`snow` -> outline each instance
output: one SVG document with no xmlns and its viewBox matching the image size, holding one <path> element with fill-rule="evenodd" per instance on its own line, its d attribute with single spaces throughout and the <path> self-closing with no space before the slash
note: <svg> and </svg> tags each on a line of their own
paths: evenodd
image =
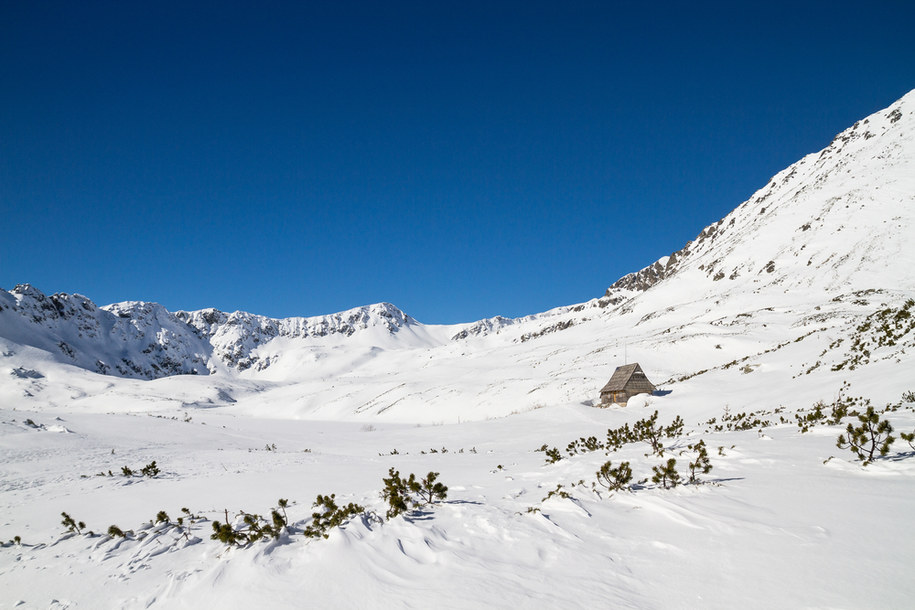
<svg viewBox="0 0 915 610">
<path fill-rule="evenodd" d="M 20 608 L 389 607 L 857 608 L 911 606 L 915 537 L 907 523 L 915 508 L 915 450 L 898 439 L 888 454 L 865 467 L 835 441 L 851 418 L 801 434 L 793 415 L 846 394 L 901 406 L 884 414 L 898 432 L 915 431 L 915 403 L 899 399 L 915 389 L 915 333 L 904 314 L 915 295 L 915 204 L 915 92 L 838 135 L 832 145 L 788 168 L 682 250 L 613 285 L 603 298 L 515 320 L 496 318 L 465 325 L 425 326 L 386 302 L 317 318 L 272 319 L 243 312 L 169 312 L 154 303 L 121 303 L 99 308 L 83 295 L 45 295 L 28 285 L 0 294 L 0 605 Z M 640 442 L 619 449 L 568 455 L 567 444 L 647 417 L 657 410 L 663 425 L 683 417 L 685 436 L 666 441 L 682 475 L 696 441 L 707 443 L 713 468 L 702 484 L 664 489 L 649 481 L 613 493 L 592 484 L 602 463 L 629 461 L 638 481 L 663 461 Z M 404 474 L 436 471 L 450 490 L 444 502 L 387 521 L 380 490 L 391 466 Z M 210 538 L 211 524 L 245 511 L 267 516 L 280 498 L 289 498 L 289 530 L 277 539 L 232 549 Z M 594 408 L 600 388 L 623 361 L 638 362 L 662 393 L 633 398 L 626 407 Z M 319 540 L 303 537 L 316 494 L 363 505 L 368 512 Z M 715 430 L 709 419 L 751 411 L 770 422 L 742 430 Z M 184 506 L 199 517 L 184 536 L 173 526 L 151 522 L 162 509 L 175 521 Z M 878 311 L 895 311 L 896 339 L 886 342 Z M 86 523 L 90 533 L 64 533 L 61 510 Z M 155 477 L 121 475 L 123 465 L 136 471 L 155 460 L 163 472 Z M 542 445 L 562 449 L 563 460 L 547 464 Z M 130 534 L 124 539 L 104 535 L 113 523 Z"/>
</svg>

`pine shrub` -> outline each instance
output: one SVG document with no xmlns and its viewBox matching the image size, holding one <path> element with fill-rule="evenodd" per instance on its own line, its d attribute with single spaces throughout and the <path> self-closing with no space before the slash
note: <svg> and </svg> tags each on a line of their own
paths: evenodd
<svg viewBox="0 0 915 610">
<path fill-rule="evenodd" d="M 915 450 L 915 430 L 911 433 L 904 433 L 906 432 L 900 433 L 901 439 L 907 442 L 912 449 Z"/>
<path fill-rule="evenodd" d="M 262 515 L 245 513 L 243 511 L 243 521 L 248 527 L 247 535 L 249 543 L 267 537 L 278 538 L 280 534 L 280 528 L 275 528 L 266 522 Z"/>
<path fill-rule="evenodd" d="M 696 452 L 696 456 L 694 460 L 690 462 L 688 466 L 690 474 L 688 482 L 692 484 L 696 484 L 700 483 L 699 474 L 708 474 L 713 468 L 710 461 L 704 440 L 701 440 L 697 443 L 688 445 L 688 449 Z"/>
<path fill-rule="evenodd" d="M 680 476 L 676 469 L 676 460 L 673 458 L 669 458 L 666 464 L 659 466 L 654 466 L 653 471 L 652 482 L 662 485 L 666 489 L 673 487 L 680 483 Z"/>
<path fill-rule="evenodd" d="M 81 521 L 77 522 L 68 514 L 66 512 L 62 512 L 61 515 L 63 518 L 61 524 L 65 526 L 68 532 L 74 532 L 81 535 L 83 529 L 86 527 L 85 523 Z"/>
<path fill-rule="evenodd" d="M 850 450 L 866 465 L 873 461 L 875 452 L 882 456 L 887 455 L 890 445 L 896 440 L 890 433 L 894 430 L 888 420 L 881 420 L 879 415 L 871 405 L 864 414 L 854 412 L 861 425 L 856 427 L 850 422 L 846 429 L 846 433 L 839 436 L 836 443 L 838 448 Z"/>
<path fill-rule="evenodd" d="M 240 532 L 238 532 L 228 523 L 221 523 L 215 520 L 212 524 L 214 532 L 211 536 L 211 539 L 218 540 L 229 546 L 240 546 L 248 541 L 247 536 Z"/>
<path fill-rule="evenodd" d="M 629 461 L 622 462 L 618 467 L 614 468 L 611 461 L 606 461 L 596 473 L 598 483 L 611 491 L 615 491 L 627 489 L 633 477 Z"/>
<path fill-rule="evenodd" d="M 569 443 L 566 450 L 569 455 L 574 455 L 578 453 L 582 453 L 591 452 L 604 449 L 604 444 L 599 441 L 595 436 L 586 437 L 582 437 Z"/>
<path fill-rule="evenodd" d="M 419 495 L 426 505 L 432 504 L 437 500 L 444 500 L 447 496 L 448 487 L 436 481 L 440 473 L 430 471 L 420 482 L 417 489 L 410 489 Z"/>
<path fill-rule="evenodd" d="M 365 508 L 352 502 L 340 508 L 335 501 L 335 494 L 328 495 L 318 495 L 312 507 L 319 509 L 312 514 L 313 519 L 311 524 L 305 528 L 304 535 L 313 538 L 323 537 L 328 538 L 330 529 L 341 526 L 355 516 L 365 512 Z"/>
<path fill-rule="evenodd" d="M 623 426 L 615 429 L 608 429 L 605 447 L 608 452 L 619 450 L 623 445 L 636 441 L 635 436 L 628 424 L 624 424 Z"/>
<path fill-rule="evenodd" d="M 803 416 L 797 413 L 795 415 L 796 422 L 799 429 L 802 434 L 807 432 L 817 424 L 826 421 L 826 415 L 823 409 L 827 406 L 821 401 L 817 401 L 811 411 L 807 411 Z"/>
<path fill-rule="evenodd" d="M 678 415 L 669 426 L 666 427 L 664 431 L 666 436 L 669 438 L 676 438 L 681 436 L 683 431 L 684 425 L 684 420 Z"/>
<path fill-rule="evenodd" d="M 243 546 L 266 537 L 279 538 L 280 531 L 269 524 L 259 515 L 242 511 L 240 514 L 246 530 L 237 530 L 228 522 L 228 512 L 226 509 L 226 523 L 212 522 L 213 533 L 211 539 L 218 540 L 229 546 Z M 188 532 L 184 532 L 186 537 Z"/>
<path fill-rule="evenodd" d="M 273 534 L 275 538 L 278 538 L 283 529 L 287 526 L 286 518 L 275 509 L 271 509 L 271 515 Z"/>
<path fill-rule="evenodd" d="M 155 477 L 161 472 L 157 465 L 155 460 L 148 464 L 141 469 L 142 475 L 150 477 Z"/>
<path fill-rule="evenodd" d="M 382 497 L 388 504 L 387 518 L 391 519 L 409 510 L 431 504 L 438 500 L 444 500 L 447 496 L 447 487 L 436 480 L 440 473 L 430 472 L 420 482 L 412 472 L 407 479 L 401 478 L 399 472 L 392 467 L 389 471 L 389 478 L 383 478 L 384 488 L 382 492 Z"/>
<path fill-rule="evenodd" d="M 565 499 L 568 499 L 572 497 L 571 494 L 564 489 L 562 484 L 557 484 L 556 489 L 549 491 L 547 495 L 542 499 L 542 503 L 546 501 L 553 497 L 557 497 Z"/>
</svg>

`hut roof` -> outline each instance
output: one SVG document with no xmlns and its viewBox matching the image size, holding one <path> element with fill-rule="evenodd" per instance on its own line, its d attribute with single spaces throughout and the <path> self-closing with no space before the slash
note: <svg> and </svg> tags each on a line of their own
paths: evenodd
<svg viewBox="0 0 915 610">
<path fill-rule="evenodd" d="M 602 388 L 601 393 L 625 391 L 632 392 L 645 392 L 650 393 L 655 391 L 656 387 L 650 382 L 638 363 L 635 363 L 617 367 L 608 383 Z"/>
</svg>

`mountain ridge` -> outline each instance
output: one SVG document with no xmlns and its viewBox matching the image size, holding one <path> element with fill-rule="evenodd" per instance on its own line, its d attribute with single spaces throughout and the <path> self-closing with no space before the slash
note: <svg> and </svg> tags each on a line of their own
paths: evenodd
<svg viewBox="0 0 915 610">
<path fill-rule="evenodd" d="M 878 148 L 887 135 L 896 136 L 885 148 L 873 153 L 885 168 L 890 164 L 905 164 L 910 170 L 913 165 L 913 153 L 900 148 L 899 141 L 907 137 L 911 140 L 915 122 L 915 89 L 886 108 L 863 119 L 836 135 L 826 148 L 810 154 L 776 174 L 764 186 L 722 219 L 705 227 L 696 238 L 679 250 L 636 272 L 625 275 L 609 287 L 601 299 L 602 303 L 617 304 L 621 294 L 633 291 L 642 292 L 673 274 L 688 261 L 713 248 L 744 213 L 752 211 L 761 216 L 774 213 L 771 203 L 783 206 L 809 189 L 822 190 L 849 161 L 849 157 L 859 156 L 863 148 Z M 712 261 L 702 269 L 715 281 L 727 278 L 734 281 L 742 272 L 771 273 L 776 261 L 769 259 L 754 270 L 749 264 L 741 268 L 723 269 L 718 266 L 718 261 Z M 802 222 L 796 230 L 805 232 L 811 229 L 811 222 Z M 794 189 L 790 197 L 778 197 Z M 810 220 L 822 222 L 822 214 Z M 834 196 L 827 203 L 834 204 L 838 201 Z M 912 193 L 908 191 L 906 199 L 912 200 Z M 875 137 L 880 139 L 871 143 L 867 142 Z"/>
<path fill-rule="evenodd" d="M 99 307 L 82 295 L 60 293 L 48 296 L 27 283 L 0 293 L 0 338 L 46 351 L 57 361 L 105 375 L 149 380 L 176 375 L 211 375 L 222 370 L 258 374 L 282 361 L 293 344 L 305 352 L 330 349 L 334 341 L 355 341 L 368 351 L 353 362 L 370 362 L 383 351 L 398 348 L 475 349 L 479 346 L 529 343 L 557 333 L 609 325 L 645 329 L 668 320 L 682 327 L 676 316 L 693 310 L 693 320 L 714 323 L 715 308 L 732 297 L 739 301 L 745 291 L 759 296 L 769 310 L 800 295 L 811 306 L 860 291 L 915 290 L 915 252 L 905 237 L 915 230 L 915 184 L 915 94 L 914 90 L 890 106 L 861 120 L 837 135 L 825 149 L 806 156 L 773 176 L 762 188 L 720 220 L 708 226 L 681 249 L 615 281 L 600 298 L 518 318 L 495 317 L 458 325 L 422 325 L 390 303 L 378 303 L 322 316 L 276 319 L 240 311 L 229 313 L 213 309 L 170 312 L 156 303 L 126 302 Z M 791 315 L 804 318 L 800 306 L 792 304 Z M 289 369 L 295 376 L 312 369 Z"/>
<path fill-rule="evenodd" d="M 183 311 L 170 312 L 160 304 L 140 301 L 125 301 L 100 307 L 81 294 L 56 293 L 49 296 L 30 284 L 19 284 L 10 291 L 0 290 L 0 336 L 53 353 L 61 361 L 105 375 L 144 379 L 183 374 L 208 374 L 216 371 L 210 356 L 215 356 L 221 363 L 242 371 L 257 365 L 259 359 L 251 353 L 259 344 L 277 337 L 316 338 L 338 335 L 349 336 L 374 327 L 392 334 L 417 322 L 389 303 L 378 303 L 322 316 L 275 319 L 239 311 L 228 313 L 211 308 L 191 312 Z"/>
</svg>

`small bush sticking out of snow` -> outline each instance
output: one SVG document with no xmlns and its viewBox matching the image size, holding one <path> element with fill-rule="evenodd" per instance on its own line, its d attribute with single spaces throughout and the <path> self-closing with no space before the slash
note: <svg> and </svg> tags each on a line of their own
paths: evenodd
<svg viewBox="0 0 915 610">
<path fill-rule="evenodd" d="M 560 461 L 562 457 L 559 449 L 555 447 L 544 450 L 546 458 L 546 462 L 551 464 Z"/>
<path fill-rule="evenodd" d="M 680 476 L 676 469 L 676 459 L 670 458 L 666 463 L 659 466 L 654 466 L 653 471 L 652 482 L 662 485 L 666 489 L 673 487 L 680 483 Z"/>
<path fill-rule="evenodd" d="M 62 511 L 61 515 L 63 518 L 61 524 L 65 526 L 68 532 L 74 532 L 81 535 L 83 529 L 85 529 L 86 525 L 83 521 L 76 522 L 68 513 Z"/>
<path fill-rule="evenodd" d="M 320 509 L 312 514 L 313 520 L 311 524 L 305 528 L 304 533 L 306 537 L 316 538 L 321 537 L 328 538 L 330 529 L 343 525 L 353 517 L 364 512 L 365 508 L 352 502 L 340 508 L 335 501 L 335 494 L 328 495 L 318 495 L 313 505 L 314 508 Z M 274 516 L 278 515 L 274 510 Z"/>
<path fill-rule="evenodd" d="M 606 488 L 610 491 L 616 491 L 625 489 L 629 489 L 629 484 L 632 479 L 632 470 L 628 461 L 622 462 L 618 467 L 614 468 L 611 461 L 606 461 L 596 473 L 597 478 L 597 482 Z"/>
<path fill-rule="evenodd" d="M 887 454 L 891 444 L 896 440 L 890 433 L 894 430 L 888 420 L 881 420 L 879 415 L 872 406 L 868 406 L 867 411 L 863 414 L 855 412 L 854 414 L 860 422 L 859 427 L 849 423 L 846 429 L 846 433 L 839 436 L 837 440 L 837 447 L 841 449 L 849 449 L 866 465 L 873 461 L 875 452 L 882 456 Z"/>
<path fill-rule="evenodd" d="M 419 481 L 412 472 L 407 479 L 401 478 L 399 472 L 392 467 L 389 471 L 389 478 L 383 478 L 385 487 L 382 493 L 383 499 L 388 502 L 389 509 L 386 514 L 387 518 L 391 519 L 411 509 L 433 504 L 437 500 L 445 500 L 448 488 L 437 480 L 439 473 L 429 471 L 425 478 Z"/>
<path fill-rule="evenodd" d="M 160 472 L 155 460 L 148 464 L 141 469 L 141 472 L 144 476 L 153 477 L 157 476 Z"/>
<path fill-rule="evenodd" d="M 238 530 L 229 522 L 227 509 L 226 512 L 225 523 L 213 522 L 212 526 L 214 530 L 211 539 L 218 540 L 229 546 L 244 546 L 266 537 L 279 538 L 282 529 L 285 525 L 285 522 L 276 510 L 272 510 L 273 525 L 269 524 L 261 515 L 241 511 L 237 516 L 242 516 L 242 524 Z"/>
<path fill-rule="evenodd" d="M 900 433 L 901 439 L 907 442 L 912 449 L 915 450 L 915 430 L 911 433 L 904 433 L 906 432 Z"/>
<path fill-rule="evenodd" d="M 708 454 L 704 440 L 701 440 L 694 444 L 688 445 L 688 449 L 696 452 L 696 457 L 688 466 L 690 473 L 688 482 L 692 484 L 696 484 L 700 483 L 699 474 L 707 474 L 712 470 L 712 466 Z"/>
</svg>

